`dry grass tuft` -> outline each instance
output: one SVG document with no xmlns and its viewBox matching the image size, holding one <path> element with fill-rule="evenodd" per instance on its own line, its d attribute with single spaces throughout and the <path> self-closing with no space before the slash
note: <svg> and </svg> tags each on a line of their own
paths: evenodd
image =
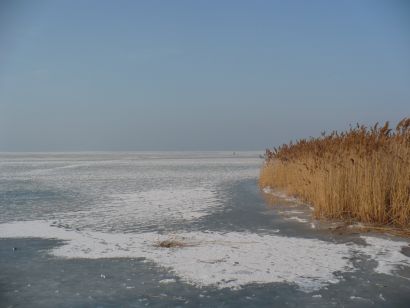
<svg viewBox="0 0 410 308">
<path fill-rule="evenodd" d="M 323 132 L 322 137 L 300 140 L 295 143 L 286 144 L 272 151 L 267 149 L 266 156 L 266 161 L 261 171 L 259 183 L 261 187 L 273 187 L 285 190 L 288 194 L 295 195 L 314 206 L 314 211 L 316 218 L 324 218 L 352 220 L 375 224 L 406 228 L 410 226 L 410 118 L 404 118 L 393 131 L 387 122 L 381 128 L 377 124 L 370 128 L 358 125 L 345 132 L 340 133 L 335 131 L 327 135 Z"/>
<path fill-rule="evenodd" d="M 180 248 L 188 246 L 187 244 L 181 241 L 175 240 L 165 240 L 158 243 L 158 247 L 167 248 Z"/>
</svg>

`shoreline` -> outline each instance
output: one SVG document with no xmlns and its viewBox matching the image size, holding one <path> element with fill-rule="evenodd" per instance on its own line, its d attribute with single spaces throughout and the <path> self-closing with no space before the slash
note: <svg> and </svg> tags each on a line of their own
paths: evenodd
<svg viewBox="0 0 410 308">
<path fill-rule="evenodd" d="M 386 234 L 406 238 L 410 238 L 410 228 L 399 228 L 392 226 L 381 225 L 359 222 L 361 221 L 349 220 L 342 220 L 328 219 L 323 217 L 316 219 L 325 226 L 322 227 L 316 223 L 312 222 L 316 228 L 320 230 L 327 230 L 338 235 L 363 234 L 373 232 L 377 234 Z M 262 187 L 259 185 L 260 190 L 264 197 L 267 204 L 274 207 L 278 202 L 296 204 L 308 207 L 311 212 L 310 218 L 314 218 L 314 206 L 303 201 L 295 196 L 289 195 L 282 191 L 275 190 L 270 187 Z"/>
</svg>

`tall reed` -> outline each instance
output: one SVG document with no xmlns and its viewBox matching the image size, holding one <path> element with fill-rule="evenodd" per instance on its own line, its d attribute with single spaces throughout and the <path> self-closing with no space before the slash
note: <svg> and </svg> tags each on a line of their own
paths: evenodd
<svg viewBox="0 0 410 308">
<path fill-rule="evenodd" d="M 322 133 L 322 137 L 300 140 L 295 143 L 290 143 L 266 152 L 266 161 L 261 171 L 259 183 L 261 187 L 276 187 L 298 197 L 314 206 L 314 213 L 317 218 L 346 219 L 351 219 L 367 223 L 372 223 L 402 227 L 410 227 L 410 118 L 404 118 L 394 130 L 390 129 L 388 121 L 382 128 L 377 124 L 370 128 L 358 125 L 345 132 L 340 133 L 335 131 L 330 134 Z"/>
</svg>

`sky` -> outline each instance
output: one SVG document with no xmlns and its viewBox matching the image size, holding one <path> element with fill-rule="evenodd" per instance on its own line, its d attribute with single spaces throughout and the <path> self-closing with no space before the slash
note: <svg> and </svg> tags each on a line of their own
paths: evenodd
<svg viewBox="0 0 410 308">
<path fill-rule="evenodd" d="M 354 0 L 348 1 L 242 1 L 238 0 L 190 1 L 16 1 L 0 0 L 0 151 L 58 151 L 227 150 L 261 150 L 296 139 L 320 135 L 321 131 L 343 130 L 356 123 L 372 124 L 389 120 L 393 124 L 410 115 L 410 4 L 405 1 Z"/>
</svg>

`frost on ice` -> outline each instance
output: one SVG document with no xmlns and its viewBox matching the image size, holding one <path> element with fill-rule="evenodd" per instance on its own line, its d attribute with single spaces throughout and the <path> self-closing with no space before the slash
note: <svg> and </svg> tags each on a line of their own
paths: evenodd
<svg viewBox="0 0 410 308">
<path fill-rule="evenodd" d="M 169 236 L 152 232 L 144 233 L 110 233 L 68 230 L 52 226 L 46 221 L 27 221 L 2 224 L 0 226 L 0 237 L 7 238 L 17 237 L 54 238 L 66 241 L 64 245 L 54 248 L 50 253 L 55 256 L 66 258 L 132 258 L 143 257 L 169 269 L 183 280 L 197 286 L 212 286 L 237 289 L 244 285 L 252 283 L 271 283 L 276 282 L 294 284 L 304 291 L 310 292 L 321 288 L 331 283 L 337 283 L 339 278 L 332 273 L 339 271 L 354 271 L 353 265 L 348 260 L 354 250 L 369 255 L 379 263 L 377 271 L 390 274 L 392 269 L 399 264 L 409 265 L 410 259 L 399 252 L 399 248 L 407 243 L 390 241 L 369 237 L 365 238 L 369 246 L 362 246 L 351 244 L 338 244 L 319 240 L 250 233 L 230 232 L 221 234 L 217 232 L 182 232 L 171 236 L 185 242 L 185 246 L 177 248 L 164 248 L 157 245 L 159 241 L 167 240 Z"/>
</svg>

